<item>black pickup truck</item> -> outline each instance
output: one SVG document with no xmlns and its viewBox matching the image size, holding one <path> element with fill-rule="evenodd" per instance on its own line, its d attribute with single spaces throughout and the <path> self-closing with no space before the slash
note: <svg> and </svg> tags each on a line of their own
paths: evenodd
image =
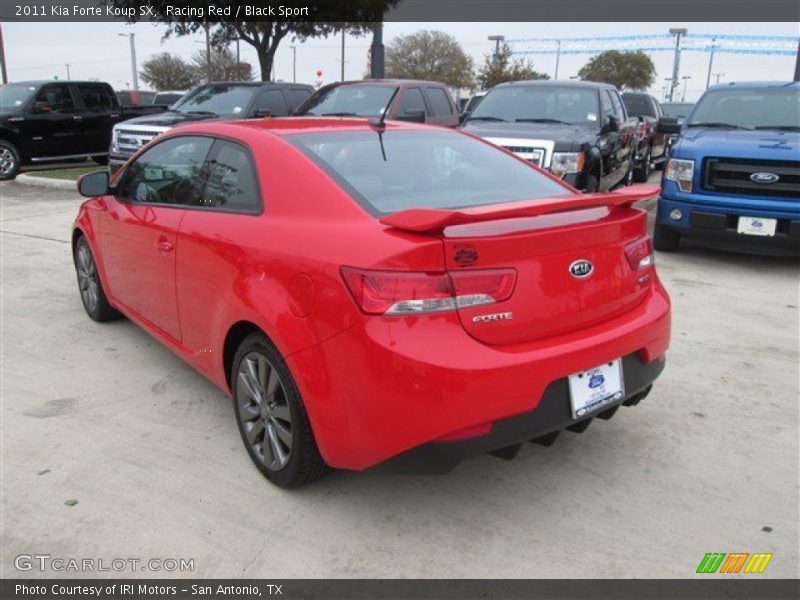
<svg viewBox="0 0 800 600">
<path fill-rule="evenodd" d="M 28 164 L 84 158 L 90 156 L 99 164 L 107 164 L 107 155 L 112 129 L 115 123 L 141 115 L 165 110 L 166 106 L 121 107 L 113 89 L 107 83 L 86 81 L 28 81 L 0 85 L 0 180 L 14 179 L 21 167 Z"/>
<path fill-rule="evenodd" d="M 606 191 L 632 182 L 636 144 L 636 119 L 629 117 L 617 89 L 611 85 L 584 81 L 574 82 L 533 80 L 513 82 L 497 85 L 489 91 L 478 106 L 461 123 L 464 130 L 505 148 L 562 178 L 567 183 L 586 192 Z"/>
<path fill-rule="evenodd" d="M 111 173 L 115 172 L 131 156 L 159 134 L 179 125 L 209 119 L 240 119 L 269 116 L 277 117 L 286 116 L 297 106 L 312 95 L 314 89 L 311 85 L 277 82 L 215 82 L 199 86 L 190 91 L 166 111 L 160 114 L 128 120 L 114 127 L 109 152 Z"/>
</svg>

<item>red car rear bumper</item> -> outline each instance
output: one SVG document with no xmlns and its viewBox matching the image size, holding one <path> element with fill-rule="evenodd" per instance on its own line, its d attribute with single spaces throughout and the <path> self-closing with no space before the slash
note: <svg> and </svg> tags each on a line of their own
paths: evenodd
<svg viewBox="0 0 800 600">
<path fill-rule="evenodd" d="M 473 438 L 477 450 L 485 451 L 518 441 L 496 436 L 505 426 L 497 421 L 515 418 L 524 420 L 545 407 L 540 405 L 549 387 L 569 375 L 617 358 L 625 358 L 625 372 L 627 399 L 651 384 L 660 373 L 670 337 L 670 302 L 665 290 L 657 280 L 642 304 L 618 318 L 578 331 L 518 345 L 488 346 L 467 335 L 455 313 L 421 317 L 387 318 L 365 317 L 355 326 L 320 344 L 287 357 L 307 407 L 318 445 L 326 462 L 333 467 L 360 470 L 381 463 L 402 453 L 459 432 L 492 422 L 495 433 L 483 436 L 490 447 Z M 571 424 L 568 410 L 564 420 L 538 417 L 529 421 L 529 429 L 511 428 L 519 435 L 534 437 Z M 435 446 L 456 448 L 464 442 L 443 442 Z M 446 470 L 447 459 L 432 470 Z"/>
</svg>

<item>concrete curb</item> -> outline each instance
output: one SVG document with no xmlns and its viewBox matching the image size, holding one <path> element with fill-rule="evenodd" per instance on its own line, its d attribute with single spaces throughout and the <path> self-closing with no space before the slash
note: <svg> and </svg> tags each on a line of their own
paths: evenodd
<svg viewBox="0 0 800 600">
<path fill-rule="evenodd" d="M 21 174 L 16 177 L 14 181 L 20 184 L 25 185 L 76 191 L 76 182 L 71 180 L 55 179 L 35 176 L 30 174 Z"/>
</svg>

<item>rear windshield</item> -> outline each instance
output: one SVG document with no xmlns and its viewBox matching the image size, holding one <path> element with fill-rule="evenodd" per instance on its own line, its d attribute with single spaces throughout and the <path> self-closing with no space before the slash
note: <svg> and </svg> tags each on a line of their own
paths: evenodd
<svg viewBox="0 0 800 600">
<path fill-rule="evenodd" d="M 378 117 L 382 115 L 397 87 L 393 86 L 363 85 L 342 85 L 320 90 L 301 104 L 295 112 L 296 115 Z"/>
<path fill-rule="evenodd" d="M 458 208 L 571 194 L 567 188 L 514 157 L 485 143 L 456 132 L 446 131 L 389 131 L 380 135 L 375 131 L 333 132 L 291 135 L 286 138 L 329 173 L 350 195 L 372 214 L 385 214 L 411 208 Z"/>
<path fill-rule="evenodd" d="M 656 117 L 654 108 L 648 97 L 643 95 L 635 95 L 623 94 L 623 100 L 628 112 L 631 116 L 645 116 Z"/>
</svg>

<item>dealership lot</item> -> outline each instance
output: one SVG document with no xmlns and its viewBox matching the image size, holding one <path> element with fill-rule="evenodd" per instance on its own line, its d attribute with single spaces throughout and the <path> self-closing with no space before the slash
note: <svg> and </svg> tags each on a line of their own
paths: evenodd
<svg viewBox="0 0 800 600">
<path fill-rule="evenodd" d="M 470 460 L 445 477 L 402 477 L 376 472 L 334 474 L 305 489 L 287 493 L 262 479 L 243 450 L 228 398 L 127 320 L 103 325 L 88 320 L 80 304 L 70 257 L 69 228 L 81 198 L 74 193 L 0 183 L 2 234 L 2 540 L 0 576 L 26 575 L 14 569 L 14 558 L 23 553 L 68 558 L 193 558 L 197 577 L 689 577 L 707 552 L 773 552 L 765 577 L 800 576 L 798 549 L 798 287 L 798 261 L 731 254 L 687 247 L 675 255 L 658 254 L 658 270 L 673 299 L 673 339 L 666 370 L 649 397 L 636 408 L 622 408 L 612 420 L 596 422 L 581 436 L 566 431 L 551 449 L 530 444 L 511 463 L 489 456 Z"/>
</svg>

